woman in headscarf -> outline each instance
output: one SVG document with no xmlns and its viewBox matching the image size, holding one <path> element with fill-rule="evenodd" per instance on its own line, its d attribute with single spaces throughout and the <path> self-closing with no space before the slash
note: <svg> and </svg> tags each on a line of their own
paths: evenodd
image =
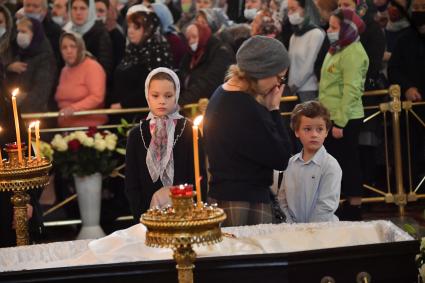
<svg viewBox="0 0 425 283">
<path fill-rule="evenodd" d="M 153 11 L 141 5 L 131 6 L 128 12 L 127 19 L 128 28 L 127 33 L 128 43 L 125 54 L 123 59 L 117 67 L 114 74 L 114 89 L 113 94 L 115 103 L 110 106 L 114 108 L 147 107 L 147 102 L 144 98 L 144 82 L 150 71 L 158 67 L 172 67 L 172 57 L 167 40 L 159 33 L 160 25 L 159 20 Z"/>
<path fill-rule="evenodd" d="M 103 107 L 104 103 L 106 83 L 106 75 L 101 65 L 87 53 L 84 41 L 79 34 L 72 32 L 67 32 L 61 35 L 60 46 L 63 59 L 66 65 L 62 70 L 55 96 L 56 101 L 60 110 L 60 116 L 58 119 L 59 126 L 64 127 L 89 126 L 97 126 L 106 123 L 107 119 L 106 115 L 101 115 L 79 116 L 72 117 L 73 112 L 85 110 L 99 109 Z"/>
<path fill-rule="evenodd" d="M 196 22 L 189 25 L 185 33 L 190 49 L 182 61 L 180 69 L 180 77 L 183 85 L 182 90 L 182 95 L 180 103 L 182 105 L 190 103 L 197 103 L 200 98 L 209 98 L 218 86 L 223 82 L 225 73 L 227 69 L 235 60 L 233 52 L 227 45 L 223 44 L 220 40 L 213 36 L 210 27 Z"/>
<path fill-rule="evenodd" d="M 64 26 L 64 31 L 72 31 L 79 34 L 83 37 L 87 50 L 94 56 L 104 69 L 108 77 L 112 75 L 114 59 L 113 58 L 113 49 L 111 39 L 105 26 L 101 21 L 97 21 L 96 8 L 94 0 L 69 0 L 69 8 L 70 22 Z"/>
<path fill-rule="evenodd" d="M 56 75 L 56 66 L 55 57 L 49 42 L 44 33 L 41 23 L 37 20 L 30 18 L 22 17 L 17 24 L 17 32 L 16 42 L 18 46 L 17 55 L 8 67 L 8 71 L 6 79 L 8 89 L 16 88 L 20 88 L 20 94 L 17 98 L 18 103 L 22 112 L 43 112 L 47 111 L 48 101 L 54 86 Z M 12 66 L 19 66 L 19 68 L 12 68 Z"/>
<path fill-rule="evenodd" d="M 150 111 L 146 119 L 141 120 L 139 125 L 130 131 L 127 142 L 126 157 L 126 167 L 125 190 L 135 222 L 139 222 L 140 217 L 149 207 L 153 194 L 161 188 L 185 183 L 194 184 L 193 146 L 192 127 L 191 122 L 179 114 L 178 102 L 180 91 L 180 83 L 176 74 L 170 69 L 161 67 L 151 71 L 145 80 L 145 95 Z M 207 176 L 205 170 L 202 166 L 203 162 L 202 145 L 200 145 L 200 159 L 202 182 L 203 188 L 205 188 Z"/>
<path fill-rule="evenodd" d="M 288 0 L 288 16 L 294 32 L 290 39 L 289 48 L 289 53 L 291 64 L 289 75 L 288 83 L 291 93 L 298 96 L 301 102 L 318 99 L 318 79 L 315 74 L 314 69 L 320 51 L 325 38 L 325 33 L 321 28 L 314 24 L 313 20 L 318 12 L 311 0 Z"/>
<path fill-rule="evenodd" d="M 12 62 L 13 58 L 13 48 L 14 50 L 13 43 L 14 36 L 13 25 L 13 19 L 9 11 L 5 6 L 1 4 L 0 7 L 0 63 L 4 66 L 6 66 Z"/>
<path fill-rule="evenodd" d="M 260 35 L 268 36 L 269 37 L 276 38 L 280 31 L 280 22 L 276 22 L 274 18 L 273 17 L 272 11 L 268 9 L 263 9 L 258 12 L 257 13 L 254 19 L 251 23 L 251 36 Z"/>
<path fill-rule="evenodd" d="M 183 38 L 185 36 L 178 32 L 174 24 L 174 20 L 172 15 L 168 7 L 163 4 L 159 3 L 153 3 L 152 7 L 155 13 L 158 17 L 160 21 L 161 27 L 161 33 L 166 39 L 169 44 L 173 59 L 173 66 L 176 70 L 179 68 L 181 60 L 187 51 L 187 45 Z"/>
<path fill-rule="evenodd" d="M 365 25 L 358 15 L 352 9 L 336 9 L 330 18 L 327 34 L 331 45 L 322 67 L 321 77 L 319 89 L 319 100 L 330 112 L 333 125 L 325 142 L 325 146 L 330 154 L 337 159 L 343 171 L 341 192 L 348 200 L 348 204 L 339 216 L 341 220 L 359 220 L 361 216 L 361 206 L 362 186 L 361 169 L 358 146 L 359 134 L 364 114 L 362 98 L 369 61 L 368 57 L 361 43 L 359 34 L 364 30 Z"/>
<path fill-rule="evenodd" d="M 378 83 L 380 79 L 379 77 L 386 45 L 385 35 L 378 23 L 374 20 L 373 13 L 369 10 L 365 0 L 338 0 L 338 7 L 343 8 L 350 9 L 357 13 L 361 18 L 365 24 L 365 30 L 360 35 L 360 40 L 369 58 L 369 67 L 365 83 L 365 90 L 377 89 L 381 88 Z"/>
</svg>

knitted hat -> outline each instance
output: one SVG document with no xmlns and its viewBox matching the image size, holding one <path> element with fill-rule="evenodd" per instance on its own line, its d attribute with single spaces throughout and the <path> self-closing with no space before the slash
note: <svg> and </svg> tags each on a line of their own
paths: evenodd
<svg viewBox="0 0 425 283">
<path fill-rule="evenodd" d="M 236 57 L 237 64 L 241 70 L 253 78 L 257 79 L 261 79 L 273 76 L 278 74 L 289 67 L 290 61 L 287 50 L 281 42 L 275 39 L 264 36 L 253 36 L 242 44 L 237 52 Z"/>
</svg>

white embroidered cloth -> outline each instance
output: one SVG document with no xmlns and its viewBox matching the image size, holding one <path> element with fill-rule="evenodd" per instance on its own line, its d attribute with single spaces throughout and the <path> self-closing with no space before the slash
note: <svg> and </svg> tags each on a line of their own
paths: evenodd
<svg viewBox="0 0 425 283">
<path fill-rule="evenodd" d="M 290 252 L 350 246 L 413 240 L 412 237 L 389 221 L 380 220 L 368 222 L 343 222 L 296 224 L 266 224 L 251 226 L 234 227 L 222 228 L 223 232 L 234 234 L 237 238 L 224 237 L 223 241 L 215 245 L 194 247 L 198 257 L 203 257 Z M 151 248 L 144 245 L 146 228 L 141 223 L 126 229 L 117 231 L 103 238 L 95 240 L 84 240 L 64 242 L 0 249 L 0 272 L 84 265 L 155 260 L 172 259 L 172 249 Z"/>
</svg>

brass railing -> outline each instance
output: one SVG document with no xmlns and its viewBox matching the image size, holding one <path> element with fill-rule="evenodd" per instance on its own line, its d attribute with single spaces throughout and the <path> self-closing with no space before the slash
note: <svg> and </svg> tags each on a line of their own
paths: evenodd
<svg viewBox="0 0 425 283">
<path fill-rule="evenodd" d="M 399 208 L 400 215 L 404 215 L 406 203 L 425 198 L 425 194 L 416 194 L 425 181 L 425 177 L 421 180 L 417 186 L 413 189 L 412 179 L 411 156 L 409 141 L 409 113 L 414 117 L 425 127 L 425 123 L 417 114 L 413 109 L 413 106 L 425 106 L 425 102 L 414 103 L 407 101 L 401 102 L 400 97 L 400 86 L 394 85 L 388 89 L 369 91 L 365 92 L 364 96 L 384 96 L 389 95 L 390 101 L 376 105 L 363 107 L 366 110 L 379 110 L 364 118 L 364 123 L 368 122 L 382 114 L 384 126 L 384 141 L 386 176 L 386 191 L 367 184 L 363 184 L 364 188 L 379 195 L 374 197 L 362 197 L 362 203 L 383 202 L 396 204 Z M 406 113 L 406 122 L 408 150 L 407 149 L 408 167 L 409 193 L 407 194 L 404 188 L 403 181 L 403 168 L 401 151 L 400 114 L 403 109 Z M 128 109 L 104 109 L 81 111 L 72 114 L 76 116 L 98 114 L 118 115 L 134 113 L 145 113 L 150 110 L 147 108 L 130 108 Z M 393 146 L 395 181 L 395 192 L 391 191 L 389 152 L 387 126 L 387 113 L 390 113 L 392 118 Z M 208 100 L 193 104 L 186 105 L 182 108 L 189 111 L 192 116 L 205 111 Z M 59 116 L 59 112 L 50 112 L 46 113 L 38 113 L 22 114 L 23 119 L 37 119 L 54 118 Z M 75 194 L 57 204 L 43 214 L 47 215 L 67 204 L 75 199 Z M 58 132 L 80 130 L 88 129 L 86 127 L 75 127 L 71 128 L 61 128 L 43 129 L 42 132 Z M 47 223 L 47 226 L 58 225 L 68 225 L 80 223 L 78 219 L 68 221 L 58 221 Z M 297 96 L 286 96 L 281 99 L 282 102 L 295 102 L 298 100 Z M 118 171 L 126 165 L 122 164 L 112 174 L 113 177 L 126 177 Z M 104 125 L 99 127 L 103 129 L 111 129 L 120 127 L 122 125 Z M 288 116 L 291 112 L 282 112 L 282 116 Z M 121 217 L 120 219 L 126 219 L 129 217 Z"/>
</svg>

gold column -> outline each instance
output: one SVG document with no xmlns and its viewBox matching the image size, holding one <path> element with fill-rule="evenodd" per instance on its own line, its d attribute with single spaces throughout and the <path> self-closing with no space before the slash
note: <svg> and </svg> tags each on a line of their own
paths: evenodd
<svg viewBox="0 0 425 283">
<path fill-rule="evenodd" d="M 396 85 L 392 85 L 389 89 L 389 93 L 392 100 L 389 104 L 390 104 L 390 110 L 392 114 L 392 124 L 393 134 L 394 152 L 395 174 L 396 187 L 397 193 L 395 196 L 395 203 L 399 206 L 399 210 L 400 216 L 404 216 L 405 212 L 405 205 L 407 204 L 407 200 L 403 185 L 402 159 L 401 155 L 400 126 L 401 100 L 400 102 L 400 86 Z"/>
<path fill-rule="evenodd" d="M 29 245 L 28 221 L 27 216 L 27 204 L 29 204 L 30 196 L 26 192 L 20 191 L 15 191 L 12 197 L 11 196 L 11 201 L 13 205 L 14 215 L 14 219 L 16 227 L 16 242 L 18 246 L 25 245 Z"/>
</svg>

